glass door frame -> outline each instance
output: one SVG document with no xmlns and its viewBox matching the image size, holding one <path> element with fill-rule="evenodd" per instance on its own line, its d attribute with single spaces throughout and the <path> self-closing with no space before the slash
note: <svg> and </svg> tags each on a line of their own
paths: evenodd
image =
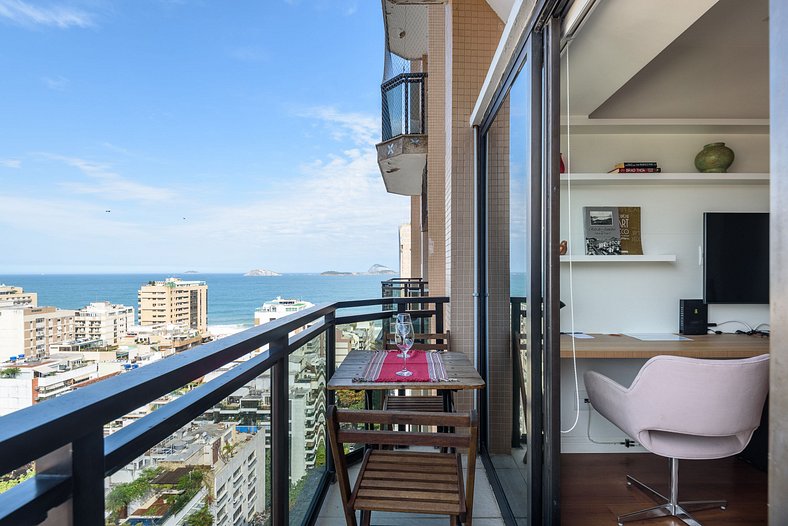
<svg viewBox="0 0 788 526">
<path fill-rule="evenodd" d="M 531 100 L 526 103 L 530 105 L 530 174 L 527 187 L 527 298 L 544 298 L 544 302 L 526 302 L 526 328 L 528 371 L 527 387 L 528 407 L 526 415 L 528 482 L 528 521 L 534 525 L 560 523 L 560 335 L 559 331 L 560 277 L 558 252 L 560 211 L 559 147 L 560 135 L 560 42 L 561 18 L 545 18 L 541 26 L 534 25 L 515 54 L 481 124 L 473 129 L 476 163 L 475 186 L 476 334 L 477 366 L 482 377 L 489 382 L 488 351 L 488 243 L 487 192 L 488 134 L 520 71 L 529 67 Z M 489 455 L 488 447 L 490 434 L 488 392 L 484 389 L 477 396 L 480 419 L 481 457 L 506 524 L 514 524 L 514 517 Z"/>
</svg>

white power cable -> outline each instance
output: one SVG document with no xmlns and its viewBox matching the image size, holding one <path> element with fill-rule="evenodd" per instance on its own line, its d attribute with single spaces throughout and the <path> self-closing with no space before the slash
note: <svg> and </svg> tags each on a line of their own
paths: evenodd
<svg viewBox="0 0 788 526">
<path fill-rule="evenodd" d="M 580 411 L 580 402 L 577 369 L 577 364 L 575 334 L 574 300 L 573 291 L 573 267 L 571 243 L 572 239 L 572 209 L 571 190 L 572 186 L 571 169 L 571 155 L 567 155 L 567 159 L 565 163 L 567 178 L 567 198 L 568 220 L 567 235 L 568 233 L 567 253 L 569 260 L 569 304 L 571 335 L 572 355 L 573 370 L 576 401 L 576 412 L 574 421 L 570 428 L 565 430 L 562 428 L 561 433 L 565 434 L 569 433 L 575 429 L 579 421 Z M 569 111 L 570 103 L 569 49 L 572 42 L 568 42 L 565 49 L 566 53 L 566 67 L 567 113 L 567 148 L 568 154 L 571 153 L 571 144 Z"/>
</svg>

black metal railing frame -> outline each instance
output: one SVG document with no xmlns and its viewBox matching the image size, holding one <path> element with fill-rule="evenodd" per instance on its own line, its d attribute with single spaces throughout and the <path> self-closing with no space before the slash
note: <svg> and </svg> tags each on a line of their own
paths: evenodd
<svg viewBox="0 0 788 526">
<path fill-rule="evenodd" d="M 525 380 L 526 376 L 521 366 L 520 345 L 523 334 L 521 325 L 522 321 L 526 316 L 526 306 L 527 302 L 525 297 L 510 297 L 510 345 L 512 364 L 512 447 L 520 447 L 522 443 L 522 433 L 520 425 L 520 412 L 526 410 L 525 406 L 527 401 L 522 398 L 521 393 L 522 385 Z"/>
<path fill-rule="evenodd" d="M 413 296 L 418 297 L 428 295 L 428 282 L 422 278 L 404 278 L 398 277 L 382 281 L 381 284 L 381 297 L 385 298 L 394 297 L 409 297 Z"/>
<path fill-rule="evenodd" d="M 387 141 L 397 136 L 415 133 L 426 134 L 426 73 L 402 73 L 388 80 L 381 84 L 382 107 L 382 141 Z M 419 101 L 418 130 L 411 129 L 410 87 L 417 84 L 419 91 Z M 392 115 L 388 99 L 388 94 L 400 86 L 404 86 L 402 98 L 402 112 Z M 402 132 L 394 135 L 391 123 L 397 119 L 402 126 Z"/>
<path fill-rule="evenodd" d="M 334 373 L 336 344 L 333 329 L 339 325 L 363 321 L 385 320 L 392 315 L 392 310 L 337 316 L 337 310 L 362 307 L 396 305 L 399 313 L 412 304 L 435 306 L 410 312 L 415 318 L 434 317 L 436 326 L 442 329 L 444 305 L 450 301 L 445 297 L 407 297 L 345 301 L 315 306 L 282 318 L 200 346 L 152 364 L 80 389 L 0 418 L 0 475 L 36 460 L 36 475 L 0 495 L 0 525 L 33 524 L 43 521 L 51 510 L 50 522 L 91 526 L 104 524 L 104 478 L 119 470 L 167 437 L 210 409 L 239 388 L 266 371 L 271 369 L 271 454 L 272 524 L 289 524 L 288 355 L 326 332 L 326 378 Z M 196 388 L 105 438 L 103 434 L 103 425 L 267 344 L 268 350 L 240 364 L 213 380 Z M 332 458 L 327 454 L 327 468 L 313 497 L 304 524 L 309 524 L 316 517 L 333 472 Z M 325 390 L 327 404 L 334 404 L 334 391 Z M 290 332 L 311 324 L 308 328 L 291 337 Z"/>
</svg>

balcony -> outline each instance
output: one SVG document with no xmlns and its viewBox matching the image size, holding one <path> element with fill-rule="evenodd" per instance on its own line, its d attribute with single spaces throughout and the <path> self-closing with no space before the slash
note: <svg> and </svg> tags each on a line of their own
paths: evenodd
<svg viewBox="0 0 788 526">
<path fill-rule="evenodd" d="M 378 164 L 388 192 L 403 195 L 421 195 L 427 155 L 426 112 L 426 73 L 409 72 L 397 75 L 383 83 L 381 87 L 382 97 L 382 142 L 376 145 L 378 157 Z"/>
<path fill-rule="evenodd" d="M 262 427 L 257 420 L 244 423 L 242 415 L 233 415 L 233 421 L 210 422 L 217 416 L 216 408 L 230 397 L 270 390 L 271 403 L 269 456 L 262 454 L 264 440 L 258 440 L 257 467 L 259 480 L 270 479 L 271 505 L 265 508 L 264 484 L 252 485 L 256 495 L 237 498 L 256 503 L 255 520 L 262 524 L 312 524 L 319 512 L 337 505 L 331 496 L 324 507 L 322 503 L 332 477 L 332 459 L 327 456 L 324 417 L 316 413 L 308 445 L 295 449 L 289 433 L 291 405 L 304 389 L 290 377 L 289 358 L 293 353 L 310 353 L 327 379 L 333 374 L 337 360 L 335 356 L 337 328 L 362 324 L 368 333 L 363 342 L 373 347 L 384 322 L 393 314 L 383 307 L 397 306 L 399 311 L 415 304 L 419 309 L 410 313 L 443 324 L 443 310 L 448 298 L 380 298 L 319 305 L 114 377 L 0 418 L 0 473 L 8 473 L 35 461 L 37 474 L 0 495 L 0 524 L 63 524 L 100 525 L 119 511 L 105 507 L 106 489 L 138 479 L 147 467 L 203 465 L 216 479 L 212 486 L 221 488 L 223 467 L 247 456 L 233 455 L 235 448 L 248 443 Z M 486 516 L 502 522 L 484 477 L 479 477 L 479 517 Z M 317 384 L 316 398 L 335 404 L 334 393 Z M 126 514 L 161 495 L 151 494 L 126 505 Z M 206 382 L 199 382 L 208 374 L 230 364 L 226 372 Z M 356 447 L 348 453 L 348 461 L 359 459 L 362 449 Z M 168 404 L 149 406 L 168 396 Z M 124 418 L 131 413 L 140 414 L 139 418 Z M 190 502 L 191 508 L 200 509 L 198 502 Z M 220 492 L 213 501 L 227 497 Z M 126 425 L 111 427 L 119 420 Z"/>
</svg>

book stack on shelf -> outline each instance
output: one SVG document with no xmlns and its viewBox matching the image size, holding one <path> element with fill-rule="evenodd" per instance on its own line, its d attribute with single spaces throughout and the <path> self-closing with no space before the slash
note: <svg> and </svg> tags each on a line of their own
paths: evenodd
<svg viewBox="0 0 788 526">
<path fill-rule="evenodd" d="M 634 162 L 625 162 L 616 164 L 613 169 L 607 173 L 659 173 L 662 171 L 657 162 L 647 161 L 638 161 Z"/>
</svg>

